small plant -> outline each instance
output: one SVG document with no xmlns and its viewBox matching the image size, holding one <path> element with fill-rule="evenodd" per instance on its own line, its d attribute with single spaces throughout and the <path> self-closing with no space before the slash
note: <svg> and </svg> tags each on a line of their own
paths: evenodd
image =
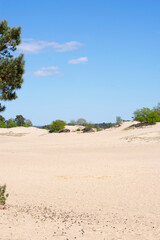
<svg viewBox="0 0 160 240">
<path fill-rule="evenodd" d="M 80 132 L 81 130 L 79 127 L 76 131 Z"/>
<path fill-rule="evenodd" d="M 98 127 L 96 129 L 97 131 L 101 131 L 103 129 Z"/>
<path fill-rule="evenodd" d="M 6 185 L 1 186 L 0 184 L 0 205 L 5 205 L 6 204 L 6 200 L 9 195 L 10 194 L 6 193 Z"/>
</svg>

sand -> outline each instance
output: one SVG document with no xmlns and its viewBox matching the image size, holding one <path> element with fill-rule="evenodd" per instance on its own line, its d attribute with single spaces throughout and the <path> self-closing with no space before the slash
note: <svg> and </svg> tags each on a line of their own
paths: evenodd
<svg viewBox="0 0 160 240">
<path fill-rule="evenodd" d="M 26 128 L 0 129 L 0 184 L 6 183 L 9 194 L 7 201 L 6 209 L 0 211 L 0 240 L 71 240 L 75 239 L 80 240 L 160 240 L 160 123 L 139 129 L 124 130 L 131 125 L 131 122 L 126 122 L 120 127 L 94 133 L 83 133 L 75 132 L 76 128 L 69 127 L 72 131 L 70 133 L 50 134 L 45 130 L 33 128 Z"/>
</svg>

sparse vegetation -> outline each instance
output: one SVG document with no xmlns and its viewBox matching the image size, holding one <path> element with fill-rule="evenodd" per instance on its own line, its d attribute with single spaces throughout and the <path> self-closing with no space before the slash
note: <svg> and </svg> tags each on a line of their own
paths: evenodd
<svg viewBox="0 0 160 240">
<path fill-rule="evenodd" d="M 97 127 L 99 132 L 99 129 L 104 129 L 108 128 L 115 127 L 117 123 L 108 123 L 102 122 L 104 123 L 95 123 L 94 125 L 94 129 L 95 127 L 97 130 Z M 72 120 L 67 124 L 69 125 L 76 126 L 74 125 L 86 126 L 88 125 L 87 121 L 85 119 L 81 118 L 79 118 L 79 119 L 75 121 L 76 120 Z M 119 123 L 120 120 L 120 122 L 123 120 L 119 117 L 121 119 L 117 119 Z"/>
<path fill-rule="evenodd" d="M 72 126 L 76 125 L 85 126 L 87 125 L 87 121 L 83 118 L 79 118 L 79 119 L 75 121 L 76 120 L 71 120 L 69 124 L 68 122 L 68 125 L 72 125 Z"/>
<path fill-rule="evenodd" d="M 94 130 L 93 131 L 94 125 L 95 124 L 87 124 L 83 130 L 81 131 L 86 132 L 93 132 Z"/>
<path fill-rule="evenodd" d="M 119 127 L 122 122 L 123 121 L 121 117 L 119 116 L 117 116 L 116 119 L 116 126 L 117 124 Z"/>
<path fill-rule="evenodd" d="M 98 123 L 94 124 L 95 129 L 96 128 L 105 129 L 111 128 L 116 126 L 116 123 L 108 123 L 102 122 L 104 123 Z"/>
<path fill-rule="evenodd" d="M 60 133 L 67 133 L 71 131 L 68 129 L 63 129 L 58 131 Z"/>
<path fill-rule="evenodd" d="M 6 204 L 6 200 L 9 195 L 10 194 L 6 193 L 6 185 L 1 186 L 0 184 L 0 205 L 5 205 Z"/>
</svg>

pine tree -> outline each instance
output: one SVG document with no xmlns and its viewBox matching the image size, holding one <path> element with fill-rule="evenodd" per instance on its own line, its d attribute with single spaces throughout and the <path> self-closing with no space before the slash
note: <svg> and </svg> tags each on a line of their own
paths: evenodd
<svg viewBox="0 0 160 240">
<path fill-rule="evenodd" d="M 15 51 L 17 46 L 21 43 L 21 37 L 20 39 L 21 31 L 21 27 L 9 27 L 7 22 L 8 21 L 4 20 L 0 23 L 0 100 L 6 101 L 8 100 L 12 100 L 17 98 L 16 91 L 14 90 L 19 89 L 20 89 L 23 82 L 23 78 L 22 78 L 24 71 L 24 59 L 23 54 L 21 54 L 17 57 L 13 55 Z M 0 102 L 0 112 L 5 110 L 5 106 L 2 106 Z"/>
</svg>

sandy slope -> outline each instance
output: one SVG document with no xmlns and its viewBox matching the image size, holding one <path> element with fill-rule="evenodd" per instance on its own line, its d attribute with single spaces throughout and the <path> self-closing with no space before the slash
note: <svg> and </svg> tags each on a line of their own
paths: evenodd
<svg viewBox="0 0 160 240">
<path fill-rule="evenodd" d="M 160 239 L 160 131 L 160 124 L 140 129 L 125 130 L 131 123 L 126 122 L 121 127 L 107 130 L 101 132 L 84 134 L 75 132 L 56 134 L 50 134 L 45 130 L 30 128 L 0 129 L 0 184 L 6 183 L 9 194 L 7 210 L 0 210 L 0 239 L 7 240 L 9 239 L 14 240 L 67 240 L 80 239 L 89 240 L 142 240 L 156 240 Z"/>
</svg>

